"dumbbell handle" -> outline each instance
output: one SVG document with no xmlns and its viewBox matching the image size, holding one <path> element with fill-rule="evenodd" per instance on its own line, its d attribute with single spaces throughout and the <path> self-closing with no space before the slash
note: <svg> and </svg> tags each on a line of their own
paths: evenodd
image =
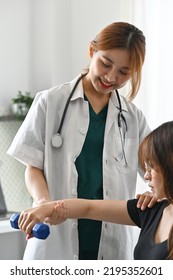
<svg viewBox="0 0 173 280">
<path fill-rule="evenodd" d="M 49 226 L 43 223 L 39 223 L 35 224 L 32 230 L 32 234 L 35 238 L 42 239 L 46 239 L 50 233 Z M 20 215 L 21 214 L 15 213 L 11 216 L 10 221 L 11 227 L 16 228 L 14 229 L 19 229 L 18 224 L 18 222 Z"/>
</svg>

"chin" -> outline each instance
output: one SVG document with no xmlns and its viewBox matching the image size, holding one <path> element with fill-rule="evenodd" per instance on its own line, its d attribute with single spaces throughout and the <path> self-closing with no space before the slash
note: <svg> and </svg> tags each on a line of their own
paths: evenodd
<svg viewBox="0 0 173 280">
<path fill-rule="evenodd" d="M 154 196 L 157 201 L 161 201 L 163 198 L 163 197 L 155 195 Z"/>
</svg>

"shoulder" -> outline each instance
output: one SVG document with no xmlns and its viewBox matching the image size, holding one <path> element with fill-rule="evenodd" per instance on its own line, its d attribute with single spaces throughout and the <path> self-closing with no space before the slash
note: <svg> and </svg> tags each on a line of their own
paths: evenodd
<svg viewBox="0 0 173 280">
<path fill-rule="evenodd" d="M 120 98 L 121 98 L 122 106 L 124 109 L 125 107 L 128 112 L 132 112 L 140 117 L 140 116 L 144 116 L 144 115 L 141 109 L 136 106 L 132 101 L 128 101 L 125 97 L 121 95 Z"/>
<path fill-rule="evenodd" d="M 38 98 L 40 98 L 40 100 L 46 101 L 48 100 L 56 97 L 56 98 L 60 97 L 59 98 L 69 92 L 69 83 L 67 83 L 63 84 L 57 85 L 53 87 L 42 91 L 37 93 L 36 96 Z"/>
<path fill-rule="evenodd" d="M 127 123 L 131 123 L 133 121 L 134 128 L 135 127 L 138 129 L 140 138 L 143 139 L 151 131 L 147 122 L 146 118 L 141 109 L 140 109 L 132 102 L 127 100 L 125 97 L 121 96 L 121 100 L 122 104 L 123 112 L 127 121 Z"/>
<path fill-rule="evenodd" d="M 64 102 L 64 100 L 66 101 L 72 88 L 79 76 L 78 76 L 71 81 L 65 83 L 59 84 L 45 90 L 38 92 L 35 97 L 35 101 L 36 101 L 45 105 L 43 106 L 55 105 L 58 103 Z"/>
<path fill-rule="evenodd" d="M 154 207 L 148 208 L 147 208 L 144 210 L 139 209 L 141 208 L 137 208 L 137 205 L 138 199 L 129 199 L 127 202 L 127 206 L 130 210 L 130 208 L 136 209 L 136 211 L 144 213 L 152 211 L 152 212 L 156 212 L 157 210 L 161 208 L 166 208 L 164 207 L 168 206 L 169 203 L 166 199 L 159 202 L 157 202 L 152 206 Z"/>
<path fill-rule="evenodd" d="M 168 201 L 167 200 L 159 201 L 161 202 L 156 202 L 152 208 L 147 208 L 144 210 L 139 209 L 141 208 L 137 208 L 137 199 L 129 199 L 127 203 L 127 207 L 129 214 L 129 215 L 133 221 L 134 221 L 137 226 L 142 227 L 142 226 L 145 221 L 149 221 L 153 219 L 157 214 L 162 213 L 164 208 L 168 205 Z"/>
</svg>

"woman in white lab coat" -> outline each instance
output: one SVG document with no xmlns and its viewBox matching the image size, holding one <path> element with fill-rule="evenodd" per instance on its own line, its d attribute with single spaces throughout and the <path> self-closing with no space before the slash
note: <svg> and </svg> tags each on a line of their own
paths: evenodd
<svg viewBox="0 0 173 280">
<path fill-rule="evenodd" d="M 140 171 L 138 164 L 138 145 L 150 131 L 143 114 L 131 101 L 137 93 L 141 79 L 141 72 L 145 54 L 145 38 L 142 32 L 133 25 L 121 22 L 117 22 L 105 27 L 90 44 L 89 51 L 91 61 L 89 68 L 79 81 L 80 75 L 71 82 L 46 90 L 37 94 L 30 110 L 8 151 L 9 154 L 26 164 L 26 185 L 34 201 L 34 205 L 39 205 L 52 200 L 67 198 L 116 199 L 128 199 L 134 197 L 136 186 L 137 171 Z M 98 221 L 84 220 L 70 220 L 60 225 L 51 227 L 51 233 L 46 240 L 40 240 L 33 238 L 29 239 L 23 259 L 132 259 L 133 246 L 132 237 L 132 228 Z M 125 85 L 129 81 L 131 85 L 131 91 L 127 98 L 118 95 L 117 90 Z M 69 101 L 62 126 L 61 126 L 65 105 L 78 79 L 79 83 Z M 145 207 L 149 203 L 149 199 L 141 196 L 138 204 Z"/>
</svg>

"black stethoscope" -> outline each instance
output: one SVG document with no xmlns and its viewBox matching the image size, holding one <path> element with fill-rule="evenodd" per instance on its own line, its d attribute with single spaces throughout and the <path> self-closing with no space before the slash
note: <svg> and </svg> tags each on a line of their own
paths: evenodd
<svg viewBox="0 0 173 280">
<path fill-rule="evenodd" d="M 64 121 L 68 107 L 70 103 L 70 101 L 78 85 L 81 80 L 87 73 L 82 75 L 81 75 L 76 82 L 66 102 L 65 106 L 60 123 L 57 133 L 52 136 L 51 139 L 51 143 L 54 148 L 59 148 L 62 146 L 63 142 L 62 135 L 61 137 L 61 132 Z M 116 89 L 116 93 L 119 105 L 118 110 L 119 108 L 118 120 L 118 124 L 119 130 L 121 130 L 124 136 L 127 131 L 127 123 L 125 118 L 123 114 L 122 106 L 119 94 L 117 90 Z"/>
</svg>

